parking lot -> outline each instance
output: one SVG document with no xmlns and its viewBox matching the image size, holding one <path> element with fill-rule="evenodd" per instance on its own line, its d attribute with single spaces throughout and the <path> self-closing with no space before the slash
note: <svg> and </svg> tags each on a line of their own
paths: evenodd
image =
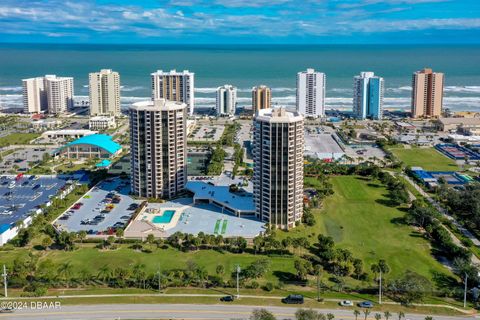
<svg viewBox="0 0 480 320">
<path fill-rule="evenodd" d="M 17 171 L 22 172 L 26 171 L 31 167 L 29 163 L 33 162 L 42 161 L 43 154 L 52 152 L 55 148 L 53 147 L 36 146 L 34 147 L 23 148 L 19 150 L 16 150 L 12 153 L 5 155 L 0 163 L 0 173 L 6 173 L 14 168 L 14 166 L 19 166 Z"/>
<path fill-rule="evenodd" d="M 191 137 L 188 138 L 192 140 L 193 141 L 218 141 L 222 135 L 225 129 L 226 128 L 222 125 L 200 125 L 199 127 L 195 128 L 193 132 Z"/>
<path fill-rule="evenodd" d="M 90 234 L 100 234 L 103 232 L 113 232 L 114 229 L 124 227 L 127 223 L 134 212 L 133 206 L 137 206 L 142 202 L 129 197 L 130 185 L 129 180 L 123 180 L 119 178 L 105 180 L 98 184 L 88 192 L 75 204 L 70 208 L 55 221 L 55 226 L 62 230 L 66 230 L 71 232 L 86 231 Z"/>
<path fill-rule="evenodd" d="M 10 176 L 0 176 L 0 225 L 7 224 L 11 224 L 24 219 L 33 212 L 39 209 L 40 205 L 45 204 L 63 188 L 64 188 L 67 182 L 66 178 L 60 178 L 56 176 L 18 176 L 10 175 Z"/>
</svg>

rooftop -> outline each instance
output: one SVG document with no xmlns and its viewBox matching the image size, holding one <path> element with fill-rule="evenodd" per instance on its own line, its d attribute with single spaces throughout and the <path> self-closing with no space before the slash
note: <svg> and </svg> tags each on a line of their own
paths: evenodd
<svg viewBox="0 0 480 320">
<path fill-rule="evenodd" d="M 148 100 L 134 103 L 130 108 L 132 110 L 137 110 L 156 111 L 160 111 L 179 110 L 183 108 L 186 108 L 186 104 L 184 103 L 166 100 L 167 99 L 157 99 L 155 100 Z"/>
<path fill-rule="evenodd" d="M 114 154 L 120 150 L 121 146 L 117 143 L 113 141 L 111 136 L 103 134 L 95 134 L 91 135 L 87 135 L 69 143 L 65 147 L 83 144 L 87 144 L 96 146 L 103 149 L 112 154 Z"/>
<path fill-rule="evenodd" d="M 243 191 L 237 193 L 233 193 L 229 191 L 229 186 L 217 186 L 201 181 L 188 181 L 186 185 L 187 189 L 195 194 L 194 199 L 206 199 L 211 200 L 230 208 L 236 211 L 255 212 L 255 207 L 253 201 L 253 197 L 252 193 L 247 192 Z"/>
<path fill-rule="evenodd" d="M 445 125 L 452 124 L 456 124 L 461 125 L 459 124 L 468 125 L 480 125 L 480 118 L 467 118 L 459 117 L 457 118 L 453 117 L 451 118 L 439 118 L 438 121 L 443 124 Z"/>
</svg>

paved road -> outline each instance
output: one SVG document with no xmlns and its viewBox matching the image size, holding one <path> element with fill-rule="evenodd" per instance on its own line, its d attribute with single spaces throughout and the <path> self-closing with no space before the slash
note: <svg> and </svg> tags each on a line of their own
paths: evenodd
<svg viewBox="0 0 480 320">
<path fill-rule="evenodd" d="M 92 305 L 64 306 L 57 309 L 52 309 L 38 310 L 32 309 L 18 310 L 11 314 L 0 314 L 0 319 L 43 319 L 47 320 L 64 319 L 155 319 L 225 319 L 245 320 L 248 319 L 252 311 L 257 308 L 253 306 L 231 305 L 192 305 L 170 304 L 115 304 L 111 305 Z M 294 319 L 294 314 L 297 308 L 293 307 L 265 307 L 276 315 L 278 319 Z M 318 310 L 324 313 L 334 313 L 335 319 L 352 320 L 356 318 L 353 315 L 352 309 L 346 310 L 330 310 L 324 309 Z M 435 316 L 434 320 L 447 320 L 474 319 L 473 317 L 465 316 L 460 317 L 442 316 Z M 414 320 L 424 320 L 426 315 L 421 315 L 407 314 L 405 319 Z M 373 311 L 367 319 L 372 320 L 375 313 Z M 394 313 L 392 319 L 396 319 L 397 315 Z M 359 318 L 363 319 L 363 315 Z"/>
</svg>

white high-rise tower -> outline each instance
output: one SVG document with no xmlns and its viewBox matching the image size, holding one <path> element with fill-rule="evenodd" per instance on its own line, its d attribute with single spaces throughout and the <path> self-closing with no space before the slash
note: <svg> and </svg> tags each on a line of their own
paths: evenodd
<svg viewBox="0 0 480 320">
<path fill-rule="evenodd" d="M 23 92 L 24 112 L 29 113 L 33 113 L 48 112 L 49 114 L 58 115 L 62 114 L 73 108 L 74 104 L 73 97 L 74 88 L 73 87 L 73 77 L 58 77 L 54 75 L 46 75 L 46 76 L 22 80 L 23 88 Z"/>
<path fill-rule="evenodd" d="M 325 74 L 309 68 L 305 71 L 297 73 L 297 90 L 296 97 L 297 111 L 302 115 L 306 117 L 325 117 L 325 98 L 326 76 Z"/>
<path fill-rule="evenodd" d="M 233 116 L 235 113 L 237 101 L 237 88 L 231 85 L 225 85 L 217 88 L 216 97 L 216 106 L 217 114 L 225 116 L 226 115 Z"/>
</svg>

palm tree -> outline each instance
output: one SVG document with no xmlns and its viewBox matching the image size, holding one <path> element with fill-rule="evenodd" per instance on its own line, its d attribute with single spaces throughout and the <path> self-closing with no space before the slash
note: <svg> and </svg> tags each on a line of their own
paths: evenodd
<svg viewBox="0 0 480 320">
<path fill-rule="evenodd" d="M 384 314 L 385 319 L 388 320 L 389 320 L 389 319 L 392 315 L 389 311 L 385 311 Z"/>
<path fill-rule="evenodd" d="M 111 271 L 108 265 L 103 265 L 99 270 L 98 274 L 98 278 L 104 283 L 109 279 L 111 275 Z"/>
<path fill-rule="evenodd" d="M 328 320 L 333 320 L 335 318 L 334 314 L 330 313 L 326 313 L 328 314 L 326 316 Z"/>
<path fill-rule="evenodd" d="M 57 270 L 59 275 L 65 280 L 67 288 L 69 288 L 69 281 L 72 274 L 73 267 L 70 262 L 64 262 L 66 263 L 62 263 Z"/>
<path fill-rule="evenodd" d="M 375 313 L 374 317 L 375 317 L 376 320 L 380 320 L 382 316 L 381 315 L 380 313 Z"/>
<path fill-rule="evenodd" d="M 406 317 L 405 316 L 404 312 L 400 311 L 398 314 L 398 320 L 403 320 L 401 319 Z"/>
<path fill-rule="evenodd" d="M 77 237 L 80 241 L 82 243 L 84 239 L 85 241 L 87 234 L 88 233 L 84 230 L 80 231 L 79 231 L 77 235 Z"/>
<path fill-rule="evenodd" d="M 361 314 L 359 310 L 355 309 L 353 312 L 354 316 L 355 316 L 355 320 L 357 320 L 359 315 Z"/>
<path fill-rule="evenodd" d="M 371 313 L 370 310 L 366 309 L 362 312 L 364 313 L 364 319 L 367 320 L 368 315 Z"/>
</svg>

